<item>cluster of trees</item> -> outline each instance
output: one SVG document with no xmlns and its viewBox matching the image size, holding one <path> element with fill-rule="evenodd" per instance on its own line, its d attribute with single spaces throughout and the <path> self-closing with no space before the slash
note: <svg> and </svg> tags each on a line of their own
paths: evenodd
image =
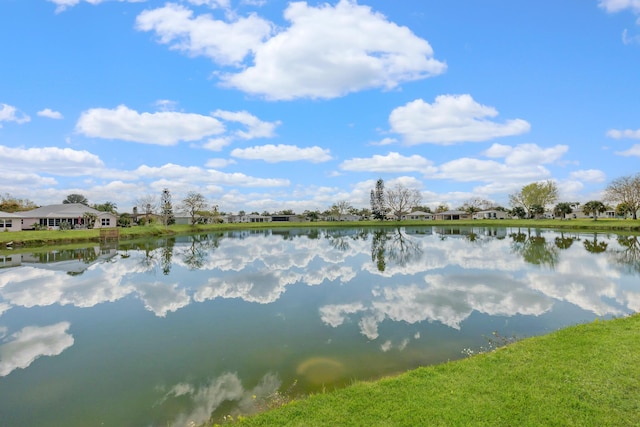
<svg viewBox="0 0 640 427">
<path fill-rule="evenodd" d="M 375 188 L 371 190 L 370 196 L 371 212 L 374 219 L 381 220 L 385 219 L 388 213 L 399 219 L 404 215 L 416 210 L 421 205 L 422 197 L 419 191 L 415 189 L 410 189 L 400 184 L 391 189 L 385 189 L 385 187 L 383 179 L 378 179 Z"/>
<path fill-rule="evenodd" d="M 615 210 L 616 216 L 637 218 L 637 213 L 640 208 L 640 173 L 632 176 L 625 176 L 615 179 L 605 188 L 603 200 L 591 200 L 581 205 L 582 212 L 588 216 L 593 216 L 596 220 L 598 216 L 608 210 Z M 558 190 L 556 184 L 550 181 L 532 183 L 524 186 L 520 191 L 509 196 L 510 202 L 513 207 L 510 213 L 521 218 L 534 218 L 544 214 L 547 208 L 558 200 Z M 554 216 L 562 218 L 572 213 L 580 206 L 580 202 L 561 202 L 556 204 L 552 211 Z M 604 202 L 617 203 L 614 207 Z"/>
<path fill-rule="evenodd" d="M 581 205 L 577 202 L 560 202 L 554 205 L 558 200 L 558 187 L 553 181 L 536 182 L 526 185 L 516 192 L 509 195 L 511 210 L 495 205 L 490 201 L 482 199 L 471 199 L 456 209 L 472 214 L 487 209 L 502 210 L 512 216 L 522 218 L 538 218 L 543 215 L 553 206 L 551 211 L 555 217 L 563 218 L 572 213 L 580 206 L 583 213 L 594 218 L 608 210 L 615 210 L 616 216 L 637 218 L 637 213 L 640 209 L 640 172 L 635 175 L 625 176 L 615 179 L 604 189 L 603 200 L 591 200 Z M 340 220 L 347 215 L 355 215 L 382 220 L 389 215 L 399 218 L 405 215 L 416 211 L 433 212 L 429 207 L 421 205 L 422 199 L 419 191 L 399 184 L 390 189 L 385 188 L 384 179 L 378 179 L 370 194 L 370 208 L 357 209 L 347 200 L 337 201 L 328 209 L 323 212 L 306 210 L 300 215 L 311 221 L 316 221 L 322 217 L 331 217 Z M 140 219 L 142 223 L 151 222 L 153 217 L 159 217 L 164 225 L 176 223 L 170 189 L 164 188 L 159 198 L 152 193 L 141 197 L 136 201 L 137 209 L 145 216 Z M 187 194 L 178 206 L 179 210 L 190 217 L 191 223 L 221 221 L 220 216 L 225 212 L 219 212 L 217 205 L 208 203 L 205 197 L 200 193 L 191 191 Z M 15 212 L 30 210 L 39 207 L 34 202 L 6 194 L 0 197 L 0 211 Z M 91 204 L 84 195 L 74 193 L 69 195 L 63 200 L 62 204 L 79 203 L 100 211 L 117 214 L 117 204 L 110 201 Z M 131 214 L 124 213 L 119 216 L 119 225 L 126 226 L 131 224 Z M 435 209 L 435 213 L 448 211 L 449 207 L 442 203 Z M 274 212 L 281 215 L 296 215 L 291 209 Z M 251 214 L 267 216 L 272 215 L 266 211 L 260 214 L 255 211 Z M 246 211 L 239 211 L 239 216 L 245 215 Z M 617 203 L 613 207 L 607 203 Z"/>
<path fill-rule="evenodd" d="M 9 194 L 5 194 L 4 196 L 0 196 L 0 211 L 11 213 L 30 210 L 37 208 L 38 206 L 30 200 L 26 199 L 22 199 L 14 197 Z"/>
</svg>

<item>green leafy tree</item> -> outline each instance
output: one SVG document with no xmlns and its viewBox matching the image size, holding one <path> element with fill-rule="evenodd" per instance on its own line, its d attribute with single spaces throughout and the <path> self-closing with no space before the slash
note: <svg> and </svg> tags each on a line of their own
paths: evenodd
<svg viewBox="0 0 640 427">
<path fill-rule="evenodd" d="M 475 213 L 486 210 L 493 209 L 495 205 L 491 201 L 484 199 L 479 198 L 475 198 L 466 201 L 459 209 L 467 212 L 472 215 Z"/>
<path fill-rule="evenodd" d="M 195 225 L 197 221 L 196 216 L 198 212 L 206 210 L 207 206 L 206 200 L 202 194 L 197 192 L 189 192 L 182 202 L 182 210 L 190 216 L 192 225 Z"/>
<path fill-rule="evenodd" d="M 553 213 L 555 217 L 559 217 L 560 219 L 564 219 L 565 217 L 573 212 L 573 204 L 568 202 L 562 202 L 557 204 L 554 208 Z"/>
<path fill-rule="evenodd" d="M 377 179 L 375 189 L 371 189 L 370 198 L 371 212 L 374 219 L 379 220 L 384 220 L 386 215 L 385 196 L 384 183 L 383 179 Z"/>
<path fill-rule="evenodd" d="M 474 213 L 480 212 L 480 208 L 477 206 L 469 204 L 463 204 L 465 205 L 461 206 L 459 210 L 462 210 L 466 212 L 471 215 L 476 214 Z"/>
<path fill-rule="evenodd" d="M 582 209 L 584 213 L 589 217 L 592 213 L 595 221 L 597 220 L 598 214 L 605 212 L 607 209 L 603 202 L 594 200 L 588 202 L 583 205 Z"/>
<path fill-rule="evenodd" d="M 632 215 L 633 219 L 637 219 L 637 213 L 640 208 L 640 172 L 632 176 L 623 176 L 612 181 L 606 188 L 604 194 L 604 200 L 611 202 L 625 203 L 628 207 Z"/>
<path fill-rule="evenodd" d="M 444 212 L 449 211 L 449 206 L 445 204 L 439 204 L 436 209 L 436 213 L 440 213 Z"/>
<path fill-rule="evenodd" d="M 526 210 L 521 206 L 515 206 L 511 211 L 511 215 L 521 219 L 525 218 L 527 214 Z"/>
<path fill-rule="evenodd" d="M 87 226 L 88 229 L 93 229 L 95 225 L 96 219 L 97 221 L 97 215 L 93 213 L 89 212 L 85 212 L 83 215 L 84 222 Z"/>
<path fill-rule="evenodd" d="M 88 206 L 89 206 L 89 204 L 88 199 L 84 196 L 80 194 L 70 194 L 63 200 L 62 204 L 82 204 Z"/>
<path fill-rule="evenodd" d="M 118 226 L 123 227 L 130 227 L 132 222 L 130 213 L 123 213 L 119 216 L 118 221 Z"/>
<path fill-rule="evenodd" d="M 3 196 L 0 196 L 0 211 L 12 213 L 15 212 L 31 210 L 37 208 L 37 205 L 31 201 L 27 199 L 21 199 L 14 197 L 7 193 Z"/>
<path fill-rule="evenodd" d="M 117 213 L 117 206 L 115 202 L 113 202 L 107 201 L 107 202 L 100 204 L 94 204 L 92 207 L 97 210 L 103 212 Z"/>
<path fill-rule="evenodd" d="M 535 204 L 531 206 L 530 211 L 530 215 L 536 218 L 540 218 L 545 212 L 545 207 L 541 205 Z"/>
<path fill-rule="evenodd" d="M 307 210 L 303 212 L 303 214 L 306 219 L 312 222 L 316 222 L 319 220 L 320 216 L 320 212 L 317 210 L 311 211 Z"/>
<path fill-rule="evenodd" d="M 633 208 L 626 203 L 622 202 L 624 203 L 620 203 L 616 206 L 615 211 L 616 215 L 619 216 L 626 218 L 628 216 L 626 215 L 633 216 Z"/>
<path fill-rule="evenodd" d="M 346 200 L 340 200 L 332 205 L 331 210 L 332 214 L 337 216 L 339 222 L 340 221 L 341 221 L 343 216 L 345 215 L 353 208 L 351 204 Z"/>
<path fill-rule="evenodd" d="M 526 210 L 529 217 L 535 215 L 532 211 L 534 206 L 542 206 L 543 210 L 549 205 L 553 204 L 558 198 L 558 190 L 556 184 L 549 180 L 544 182 L 534 182 L 523 187 L 519 192 L 509 195 L 510 202 L 513 207 L 521 206 Z"/>
<path fill-rule="evenodd" d="M 151 223 L 151 218 L 149 217 L 157 211 L 157 196 L 153 194 L 148 194 L 140 197 L 136 202 L 137 206 L 139 206 L 141 211 L 145 215 L 144 222 L 141 218 L 137 221 L 143 225 L 146 223 Z"/>
</svg>

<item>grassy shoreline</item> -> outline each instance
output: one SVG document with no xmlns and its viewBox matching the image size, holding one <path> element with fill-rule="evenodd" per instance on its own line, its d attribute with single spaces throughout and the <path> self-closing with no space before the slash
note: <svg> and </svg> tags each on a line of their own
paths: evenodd
<svg viewBox="0 0 640 427">
<path fill-rule="evenodd" d="M 188 225 L 174 225 L 166 227 L 159 225 L 119 228 L 121 241 L 138 239 L 144 237 L 184 235 L 197 233 L 249 229 L 285 228 L 372 227 L 401 227 L 424 226 L 484 227 L 550 228 L 568 230 L 584 230 L 640 233 L 640 220 L 599 219 L 595 221 L 590 219 L 578 220 L 470 220 L 448 221 L 384 221 L 331 222 L 253 223 L 244 223 L 201 225 L 192 226 Z M 11 241 L 13 247 L 28 247 L 66 244 L 80 242 L 99 242 L 100 238 L 99 228 L 90 230 L 68 230 L 64 231 L 54 230 L 7 232 L 0 233 L 0 246 L 4 246 Z"/>
<path fill-rule="evenodd" d="M 543 336 L 528 338 L 490 352 L 453 362 L 420 368 L 397 376 L 372 382 L 359 382 L 346 388 L 293 401 L 279 408 L 250 417 L 237 420 L 233 425 L 250 426 L 522 426 L 638 426 L 640 411 L 640 313 L 627 317 L 569 327 Z"/>
</svg>

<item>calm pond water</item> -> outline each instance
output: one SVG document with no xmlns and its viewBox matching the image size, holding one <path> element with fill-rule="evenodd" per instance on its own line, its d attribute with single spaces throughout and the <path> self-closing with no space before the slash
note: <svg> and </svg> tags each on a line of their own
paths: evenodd
<svg viewBox="0 0 640 427">
<path fill-rule="evenodd" d="M 342 387 L 357 379 L 372 379 L 421 366 L 464 357 L 469 353 L 488 348 L 494 335 L 520 338 L 547 333 L 572 324 L 628 314 L 640 310 L 640 237 L 598 233 L 496 228 L 391 227 L 385 228 L 259 230 L 196 235 L 110 247 L 90 247 L 72 250 L 46 248 L 30 253 L 0 252 L 0 423 L 4 426 L 185 426 L 230 414 L 249 413 L 266 407 L 274 391 L 296 395 Z"/>
</svg>

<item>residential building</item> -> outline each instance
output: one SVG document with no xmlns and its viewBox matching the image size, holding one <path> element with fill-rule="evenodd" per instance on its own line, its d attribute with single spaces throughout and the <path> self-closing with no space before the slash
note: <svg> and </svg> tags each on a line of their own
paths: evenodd
<svg viewBox="0 0 640 427">
<path fill-rule="evenodd" d="M 0 232 L 4 232 L 21 231 L 22 229 L 22 220 L 19 214 L 0 211 Z"/>
<path fill-rule="evenodd" d="M 431 213 L 426 212 L 422 211 L 415 211 L 410 213 L 406 214 L 401 217 L 402 220 L 432 220 L 435 216 Z"/>
<path fill-rule="evenodd" d="M 84 214 L 90 213 L 96 215 L 96 220 L 94 224 L 94 228 L 105 228 L 117 226 L 117 216 L 110 212 L 102 212 L 82 204 L 60 204 L 45 206 L 28 211 L 16 213 L 22 220 L 21 230 L 28 230 L 38 228 L 59 229 L 61 224 L 66 222 L 73 228 L 87 228 L 87 219 Z"/>
<path fill-rule="evenodd" d="M 507 216 L 506 212 L 498 210 L 485 210 L 483 211 L 477 212 L 473 214 L 473 219 L 505 219 L 508 217 Z"/>
<path fill-rule="evenodd" d="M 471 219 L 471 215 L 468 212 L 459 210 L 453 210 L 449 211 L 441 212 L 435 214 L 434 219 L 439 220 L 454 220 Z"/>
</svg>

